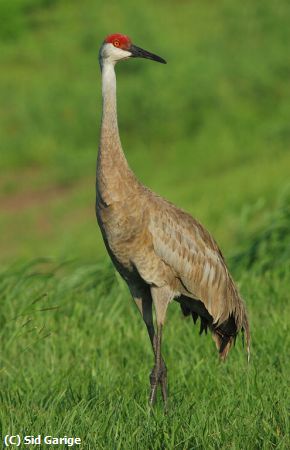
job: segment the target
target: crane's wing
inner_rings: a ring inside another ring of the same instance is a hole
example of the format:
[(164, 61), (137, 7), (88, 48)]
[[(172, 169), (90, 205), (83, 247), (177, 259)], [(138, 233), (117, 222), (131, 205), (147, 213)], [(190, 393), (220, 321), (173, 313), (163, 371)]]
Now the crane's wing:
[[(149, 227), (155, 253), (173, 272), (176, 278), (180, 280), (182, 294), (202, 302), (213, 319), (213, 323), (220, 324), (233, 315), (235, 319), (238, 331), (241, 327), (243, 319), (244, 306), (242, 301), (227, 268), (223, 257), (215, 241), (202, 225), (188, 214), (167, 202), (163, 203), (163, 199), (156, 199), (155, 206), (150, 214)], [(163, 204), (158, 205), (159, 201)]]

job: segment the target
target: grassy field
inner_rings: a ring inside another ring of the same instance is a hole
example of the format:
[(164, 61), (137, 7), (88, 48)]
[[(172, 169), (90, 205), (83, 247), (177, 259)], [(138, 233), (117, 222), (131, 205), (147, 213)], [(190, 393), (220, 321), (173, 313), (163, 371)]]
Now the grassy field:
[(251, 363), (247, 365), (246, 356), (239, 339), (227, 363), (219, 364), (213, 341), (209, 336), (200, 337), (191, 320), (182, 319), (178, 305), (170, 305), (164, 339), (164, 353), (169, 371), (169, 413), (164, 417), (161, 400), (151, 415), (147, 406), (149, 375), (153, 362), (147, 335), (139, 314), (129, 299), (127, 289), (110, 266), (65, 264), (56, 266), (45, 260), (24, 265), (18, 265), (1, 274), (1, 292), (3, 297), (1, 317), (1, 366), (0, 419), (3, 434), (74, 436), (81, 437), (83, 449), (257, 449), (288, 449), (290, 444), (289, 409), (289, 344), (289, 293), (290, 271), (282, 269), (260, 274), (253, 269), (240, 277), (240, 286), (249, 306), (253, 338)]
[[(0, 285), (1, 299), (0, 322), (0, 434), (72, 436), (81, 437), (83, 449), (290, 449), (289, 344), (290, 292), (290, 61), (288, 57), (290, 6), (288, 0), (256, 2), (245, 0), (242, 5), (231, 1), (164, 2), (140, 4), (127, 0), (121, 2), (46, 0), (3, 0), (0, 4), (0, 94), (0, 137), (1, 155), (0, 198), (3, 212), (0, 217)], [(149, 374), (153, 361), (146, 331), (124, 283), (110, 266), (94, 216), (95, 167), (101, 106), (98, 48), (105, 35), (113, 32), (124, 32), (131, 36), (136, 44), (163, 56), (168, 62), (167, 66), (134, 60), (117, 67), (119, 122), (123, 145), (131, 167), (145, 184), (193, 214), (212, 232), (222, 248), (248, 307), (252, 331), (252, 358), (248, 367), (240, 338), (225, 365), (219, 364), (211, 337), (198, 337), (198, 327), (182, 317), (177, 304), (171, 305), (165, 329), (164, 354), (169, 372), (170, 396), (169, 413), (164, 417), (160, 401), (151, 415), (147, 407)]]

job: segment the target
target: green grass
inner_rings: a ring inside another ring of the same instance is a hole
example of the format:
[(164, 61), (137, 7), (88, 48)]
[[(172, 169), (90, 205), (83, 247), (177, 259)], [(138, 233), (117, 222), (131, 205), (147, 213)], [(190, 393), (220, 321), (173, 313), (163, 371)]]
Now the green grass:
[(170, 305), (164, 336), (163, 352), (169, 371), (170, 398), (168, 415), (164, 416), (160, 397), (154, 412), (150, 414), (147, 405), (149, 382), (148, 376), (153, 363), (149, 341), (144, 326), (124, 284), (110, 267), (104, 264), (79, 266), (75, 263), (57, 265), (46, 260), (12, 267), (1, 274), (2, 311), (1, 316), (1, 362), (0, 419), (3, 434), (9, 433), (25, 435), (47, 434), (77, 436), (82, 439), (84, 449), (150, 448), (155, 449), (217, 449), (290, 448), (289, 408), (289, 326), (290, 310), (288, 301), (290, 278), (289, 263), (287, 269), (260, 274), (244, 271), (240, 281), (240, 287), (247, 302), (251, 319), (252, 337), (252, 355), (250, 365), (247, 365), (245, 352), (239, 338), (226, 364), (219, 363), (213, 341), (207, 336), (200, 337), (191, 320), (182, 319), (178, 304)]
[[(0, 428), (2, 436), (8, 433), (80, 436), (83, 449), (290, 449), (289, 343), (290, 238), (289, 187), (290, 159), (290, 94), (289, 75), (290, 5), (289, 0), (234, 3), (230, 0), (184, 2), (102, 2), (98, 0), (1, 0), (0, 5), (0, 96), (0, 128), (1, 142), (0, 199), (3, 212), (0, 217), (0, 285), (1, 299), (0, 322)], [(164, 416), (160, 400), (151, 415), (147, 407), (149, 374), (153, 361), (146, 331), (124, 283), (110, 266), (94, 215), (95, 164), (101, 108), (98, 48), (105, 35), (115, 31), (129, 34), (136, 44), (163, 56), (169, 63), (165, 66), (146, 61), (129, 61), (117, 67), (119, 124), (124, 148), (131, 166), (143, 183), (193, 214), (211, 231), (223, 250), (248, 306), (252, 332), (252, 359), (248, 367), (240, 338), (225, 365), (219, 363), (213, 341), (209, 336), (200, 338), (191, 321), (181, 318), (178, 304), (171, 304), (164, 335), (164, 355), (169, 370), (170, 402), (168, 415)]]

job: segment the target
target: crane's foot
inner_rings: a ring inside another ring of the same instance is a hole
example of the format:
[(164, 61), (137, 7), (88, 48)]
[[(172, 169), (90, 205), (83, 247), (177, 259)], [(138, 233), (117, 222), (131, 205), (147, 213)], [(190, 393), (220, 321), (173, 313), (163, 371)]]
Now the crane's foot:
[(159, 368), (155, 365), (150, 375), (150, 381), (151, 389), (149, 399), (149, 406), (153, 406), (156, 401), (157, 393), (158, 386), (160, 385), (161, 387), (162, 399), (163, 397), (164, 410), (167, 411), (167, 369), (163, 360)]

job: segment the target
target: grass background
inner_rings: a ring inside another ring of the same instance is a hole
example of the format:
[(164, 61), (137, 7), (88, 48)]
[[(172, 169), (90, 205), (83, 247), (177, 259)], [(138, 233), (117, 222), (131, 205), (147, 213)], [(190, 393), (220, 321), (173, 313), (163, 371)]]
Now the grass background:
[[(81, 437), (84, 449), (148, 448), (211, 449), (289, 448), (289, 392), (290, 184), (290, 61), (288, 55), (290, 4), (287, 0), (234, 3), (229, 0), (187, 2), (162, 1), (139, 4), (128, 0), (108, 3), (90, 0), (3, 0), (0, 4), (0, 89), (1, 93), (0, 130), (1, 161), (0, 194), (3, 213), (0, 218), (1, 271), (0, 356), (0, 433), (72, 435)], [(252, 325), (253, 347), (251, 364), (248, 368), (240, 341), (225, 365), (219, 364), (210, 337), (199, 338), (197, 329), (190, 321), (181, 320), (178, 305), (171, 305), (165, 330), (164, 353), (169, 370), (170, 412), (165, 417), (159, 404), (151, 416), (147, 409), (148, 379), (152, 358), (146, 332), (124, 284), (109, 263), (94, 216), (95, 167), (101, 106), (98, 48), (105, 35), (113, 32), (124, 32), (131, 36), (135, 43), (168, 59), (167, 67), (140, 60), (129, 61), (117, 67), (119, 123), (123, 145), (132, 168), (145, 184), (193, 214), (212, 232), (223, 250), (248, 306)]]

